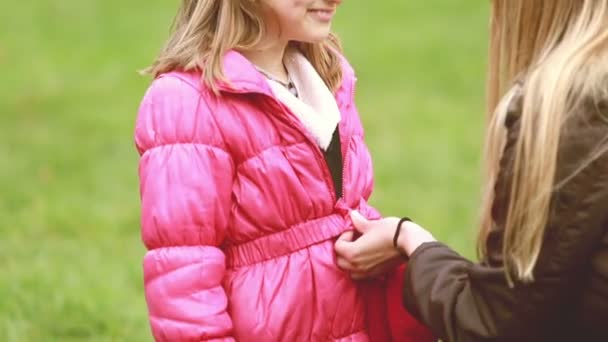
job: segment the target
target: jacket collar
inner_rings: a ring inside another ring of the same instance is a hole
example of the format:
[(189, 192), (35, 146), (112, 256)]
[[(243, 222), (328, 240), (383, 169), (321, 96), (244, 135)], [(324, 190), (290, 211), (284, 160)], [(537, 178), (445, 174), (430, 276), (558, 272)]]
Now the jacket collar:
[(218, 85), (219, 90), (223, 92), (234, 93), (260, 93), (272, 96), (272, 91), (265, 78), (255, 67), (251, 62), (240, 53), (234, 50), (230, 50), (225, 54), (223, 61), (223, 72), (227, 82), (219, 82)]
[[(245, 94), (252, 93), (263, 94), (274, 98), (276, 97), (273, 92), (264, 76), (259, 72), (251, 62), (240, 53), (234, 50), (230, 50), (225, 55), (223, 61), (223, 70), (226, 81), (219, 81), (217, 85), (220, 92), (239, 94)], [(343, 73), (343, 77), (342, 84), (334, 95), (339, 105), (354, 102), (354, 84), (356, 80), (354, 72), (346, 60), (340, 55)], [(166, 74), (179, 78), (200, 90), (201, 84), (201, 76), (200, 71), (173, 71)]]
[[(274, 97), (273, 92), (265, 78), (248, 59), (238, 52), (234, 50), (230, 50), (225, 54), (223, 62), (223, 70), (225, 78), (228, 82), (219, 82), (218, 87), (221, 92), (234, 93), (259, 93)], [(352, 97), (354, 93), (354, 85), (355, 79), (353, 70), (342, 56), (340, 56), (343, 70), (343, 78), (342, 83), (335, 96), (351, 102), (353, 101)], [(343, 98), (338, 94), (345, 93)]]

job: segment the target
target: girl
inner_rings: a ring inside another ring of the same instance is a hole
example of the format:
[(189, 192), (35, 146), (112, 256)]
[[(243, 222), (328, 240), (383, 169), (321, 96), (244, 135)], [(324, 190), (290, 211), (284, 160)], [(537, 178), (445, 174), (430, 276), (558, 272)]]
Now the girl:
[[(445, 245), (434, 241), (430, 233), (413, 223), (392, 218), (371, 222), (354, 213), (355, 226), (365, 234), (352, 244), (346, 236), (336, 244), (340, 265), (360, 278), (375, 273), (377, 263), (397, 256), (400, 251), (410, 257), (403, 295), (404, 304), (443, 341), (608, 341), (608, 161), (608, 0), (493, 0), (489, 89), (490, 120), (487, 138), (487, 160), (489, 173), (480, 237), (481, 263), (473, 263), (461, 257)], [(503, 100), (497, 105), (497, 95), (505, 93)]]
[(137, 119), (135, 137), (140, 159), (140, 185), (142, 204), (142, 238), (148, 250), (144, 260), (145, 291), (153, 334), (158, 341), (240, 340), (245, 341), (380, 341), (392, 339), (417, 341), (430, 335), (414, 321), (408, 319), (399, 331), (389, 329), (399, 320), (387, 321), (388, 308), (382, 290), (391, 279), (358, 285), (334, 263), (333, 243), (340, 234), (352, 228), (348, 214), (354, 208), (370, 218), (380, 218), (367, 202), (372, 190), (372, 167), (353, 97), (355, 78), (352, 69), (339, 53), (338, 41), (330, 32), (331, 21), (341, 0), (183, 0), (170, 39), (148, 72), (156, 76), (142, 102)]

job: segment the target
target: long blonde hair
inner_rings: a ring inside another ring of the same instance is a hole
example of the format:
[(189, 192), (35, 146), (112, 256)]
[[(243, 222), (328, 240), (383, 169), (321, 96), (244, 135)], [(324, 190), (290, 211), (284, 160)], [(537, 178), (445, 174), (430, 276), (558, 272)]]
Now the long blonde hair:
[[(222, 63), (225, 53), (232, 49), (243, 51), (253, 48), (261, 41), (265, 33), (265, 25), (259, 14), (259, 1), (243, 0), (183, 0), (174, 20), (170, 37), (153, 64), (143, 72), (156, 76), (162, 73), (178, 69), (183, 70), (198, 69), (202, 71), (202, 79), (213, 91), (217, 93), (217, 81), (225, 81), (222, 67)], [(339, 57), (336, 53), (341, 51), (340, 42), (335, 35), (331, 34), (325, 41), (313, 44), (309, 43), (295, 43), (309, 60), (330, 89), (335, 91), (341, 83), (342, 73)]]
[(514, 148), (513, 168), (509, 176), (512, 180), (504, 232), (502, 254), (507, 278), (512, 283), (513, 277), (524, 282), (533, 281), (533, 271), (539, 256), (548, 219), (552, 194), (560, 180), (556, 180), (556, 168), (560, 138), (567, 118), (584, 97), (604, 95), (608, 69), (608, 62), (601, 62), (600, 58), (607, 57), (608, 41), (608, 0), (493, 0), (492, 5), (488, 83), (488, 125), (485, 156), (486, 176), (478, 249), (481, 259), (487, 256), (487, 239), (493, 224), (492, 211), (495, 184), (505, 143), (504, 119), (516, 80), (524, 78), (521, 92), (523, 97), (519, 136)]

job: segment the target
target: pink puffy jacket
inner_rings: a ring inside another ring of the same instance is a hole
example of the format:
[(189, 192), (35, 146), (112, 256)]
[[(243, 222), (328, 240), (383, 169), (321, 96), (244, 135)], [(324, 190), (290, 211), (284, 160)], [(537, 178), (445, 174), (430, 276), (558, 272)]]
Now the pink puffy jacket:
[[(148, 250), (144, 260), (145, 291), (153, 335), (159, 341), (237, 340), (242, 341), (355, 341), (386, 340), (388, 329), (380, 284), (357, 284), (336, 266), (334, 248), (335, 238), (352, 227), (347, 213), (356, 208), (369, 217), (379, 216), (366, 202), (372, 191), (372, 163), (363, 139), (363, 130), (353, 101), (355, 77), (351, 67), (344, 61), (344, 80), (335, 97), (342, 114), (340, 126), (342, 153), (344, 157), (343, 198), (336, 199), (331, 176), (321, 151), (293, 114), (275, 98), (266, 81), (242, 55), (232, 51), (223, 59), (227, 83), (220, 86), (221, 96), (217, 97), (201, 83), (199, 73), (172, 72), (160, 76), (150, 86), (140, 106), (135, 133), (136, 145), (141, 156), (139, 169), (142, 206), (142, 238)], [(370, 326), (376, 327), (377, 337), (370, 337)]]

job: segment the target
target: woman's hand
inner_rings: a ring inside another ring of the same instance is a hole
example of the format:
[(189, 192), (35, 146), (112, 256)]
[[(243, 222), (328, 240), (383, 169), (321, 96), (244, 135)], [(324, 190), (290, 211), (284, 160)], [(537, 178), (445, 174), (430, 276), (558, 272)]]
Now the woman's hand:
[[(374, 221), (369, 221), (356, 211), (351, 211), (351, 218), (356, 230), (363, 234), (357, 240), (353, 241), (353, 232), (346, 232), (338, 239), (335, 245), (338, 266), (351, 273), (353, 278), (358, 279), (370, 277), (381, 274), (396, 264), (403, 261), (399, 251), (393, 244), (393, 239), (399, 220), (398, 218), (390, 217)], [(398, 247), (409, 255), (418, 247), (425, 242), (436, 241), (430, 233), (414, 223), (410, 222), (404, 222), (398, 240)]]

